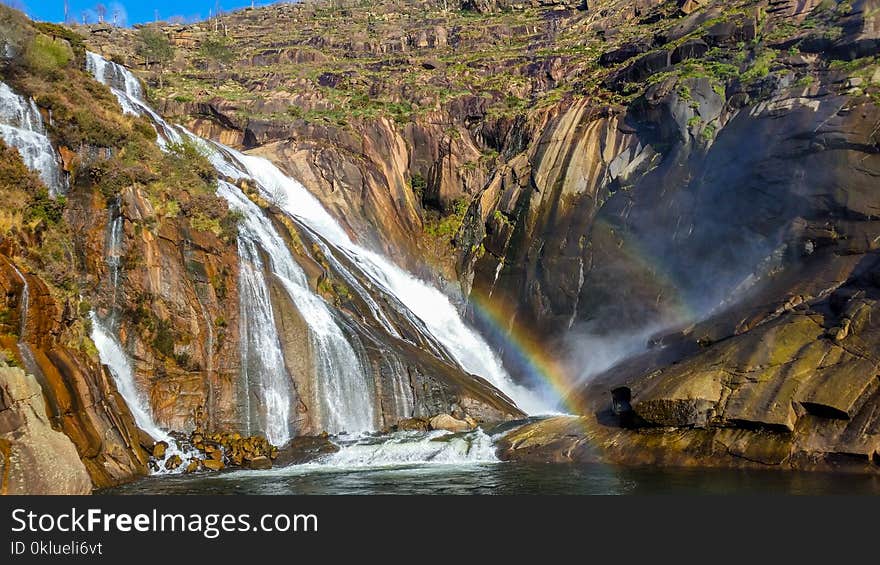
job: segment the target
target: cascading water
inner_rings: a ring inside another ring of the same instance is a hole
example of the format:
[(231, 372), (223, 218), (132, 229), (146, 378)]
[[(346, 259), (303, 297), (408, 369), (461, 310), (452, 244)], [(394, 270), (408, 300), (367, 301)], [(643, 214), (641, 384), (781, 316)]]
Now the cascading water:
[[(336, 270), (374, 312), (376, 319), (392, 335), (400, 337), (383, 308), (392, 308), (422, 336), (428, 350), (470, 372), (482, 375), (525, 410), (534, 413), (546, 410), (528, 390), (513, 383), (493, 351), (477, 332), (468, 327), (448, 298), (432, 286), (408, 274), (383, 257), (354, 243), (342, 228), (301, 184), (290, 178), (265, 159), (247, 155), (197, 137), (184, 129), (169, 125), (141, 100), (139, 82), (125, 69), (89, 53), (89, 68), (99, 80), (110, 86), (127, 112), (150, 115), (158, 132), (160, 144), (180, 142), (184, 135), (201, 146), (223, 178), (252, 180), (263, 198), (277, 206), (318, 244)], [(264, 410), (249, 410), (249, 414), (257, 414), (261, 421), (251, 424), (262, 429), (275, 444), (289, 438), (289, 415), (293, 392), (287, 375), (270, 297), (269, 275), (283, 287), (309, 327), (316, 364), (314, 371), (321, 422), (329, 432), (373, 430), (378, 424), (372, 382), (359, 363), (359, 357), (324, 300), (311, 290), (304, 274), (268, 217), (236, 186), (220, 180), (217, 193), (244, 215), (239, 231), (239, 254), (242, 260), (240, 300), (243, 326), (247, 335), (242, 344), (244, 381), (250, 390), (257, 390)], [(410, 461), (442, 460), (441, 452), (449, 453), (449, 460), (467, 460), (471, 453), (483, 453), (476, 460), (496, 460), (489, 438), (483, 451), (481, 432), (471, 432), (478, 439), (476, 452), (470, 439), (468, 449), (437, 449), (441, 442), (429, 434), (396, 441), (397, 436), (374, 441), (361, 434), (353, 444), (344, 444), (341, 453), (375, 451), (385, 457), (401, 443), (415, 455), (402, 457)], [(413, 401), (408, 382), (394, 382), (402, 413), (410, 413)], [(359, 285), (362, 279), (385, 296), (382, 307)], [(349, 274), (349, 267), (359, 270), (360, 276)]]
[(105, 84), (124, 92), (131, 98), (138, 100), (143, 100), (143, 90), (140, 83), (135, 76), (122, 66), (107, 60), (96, 53), (86, 51), (86, 63), (87, 69), (96, 79)]
[(112, 290), (111, 311), (111, 326), (114, 325), (116, 310), (122, 256), (123, 252), (122, 245), (124, 223), (124, 219), (121, 212), (121, 203), (119, 198), (117, 197), (116, 201), (109, 207), (110, 217), (106, 239), (105, 252), (105, 260), (110, 271), (110, 282)]
[(10, 262), (10, 264), (22, 282), (22, 287), (20, 307), (19, 336), (19, 341), (24, 341), (26, 336), (27, 320), (30, 296), (29, 289), (29, 285), (27, 279), (14, 263)]
[(154, 422), (147, 402), (139, 392), (134, 377), (134, 371), (121, 345), (99, 319), (93, 311), (90, 315), (92, 325), (91, 338), (98, 350), (102, 363), (108, 367), (120, 393), (125, 399), (139, 428), (145, 431), (157, 440), (166, 440), (170, 437)]
[[(232, 208), (242, 212), (244, 220), (239, 228), (239, 253), (242, 260), (242, 316), (249, 333), (246, 348), (253, 349), (263, 370), (256, 373), (263, 380), (266, 406), (277, 405), (277, 414), (267, 414), (267, 420), (279, 425), (282, 415), (284, 426), (289, 408), (289, 379), (285, 372), (267, 284), (263, 276), (261, 249), (269, 259), (269, 270), (280, 282), (308, 325), (315, 353), (318, 394), (323, 424), (329, 433), (365, 431), (375, 429), (375, 415), (370, 391), (357, 355), (336, 322), (325, 302), (312, 292), (305, 275), (272, 225), (268, 217), (235, 186), (220, 180), (217, 194), (227, 200)], [(248, 365), (254, 356), (247, 351)], [(279, 441), (282, 434), (276, 430)]]
[(35, 102), (18, 95), (5, 83), (0, 82), (0, 135), (6, 144), (17, 149), (27, 167), (37, 173), (49, 190), (51, 196), (65, 192), (66, 184), (57, 156), (46, 133), (41, 116)]
[(107, 60), (95, 53), (86, 51), (86, 69), (100, 82), (108, 86), (112, 92), (117, 98), (124, 113), (135, 115), (147, 115), (152, 119), (154, 126), (162, 130), (157, 137), (157, 143), (162, 146), (169, 142), (178, 143), (182, 141), (182, 137), (176, 129), (168, 124), (151, 108), (143, 101), (143, 90), (139, 81), (132, 73), (122, 66)]
[(255, 180), (264, 198), (279, 202), (279, 206), (288, 216), (297, 220), (328, 242), (349, 261), (356, 266), (378, 287), (401, 302), (408, 311), (403, 313), (417, 317), (419, 325), (423, 324), (430, 334), (463, 369), (484, 377), (496, 387), (509, 396), (525, 411), (531, 413), (547, 412), (547, 408), (529, 390), (514, 383), (503, 368), (499, 358), (479, 334), (465, 324), (458, 311), (444, 294), (432, 286), (410, 275), (383, 257), (354, 243), (342, 228), (329, 214), (314, 196), (297, 181), (285, 175), (273, 164), (264, 158), (246, 155), (228, 148), (228, 152), (244, 166), (249, 176)]
[(442, 431), (420, 432), (399, 432), (385, 436), (363, 436), (352, 441), (340, 442), (340, 450), (316, 462), (317, 465), (328, 467), (362, 467), (391, 466), (422, 463), (440, 464), (481, 463), (498, 462), (492, 438), (482, 430), (478, 429), (471, 432), (458, 434)]
[[(134, 376), (134, 372), (127, 355), (110, 330), (104, 326), (95, 313), (91, 311), (90, 316), (92, 324), (91, 338), (95, 345), (102, 363), (107, 366), (119, 392), (123, 397), (133, 416), (138, 427), (147, 433), (155, 440), (165, 442), (167, 447), (163, 460), (158, 463), (157, 473), (161, 474), (167, 472), (163, 463), (177, 454), (184, 462), (190, 457), (197, 457), (198, 453), (181, 450), (176, 441), (154, 421), (149, 404), (138, 389)], [(179, 473), (184, 469), (182, 465), (175, 470)]]

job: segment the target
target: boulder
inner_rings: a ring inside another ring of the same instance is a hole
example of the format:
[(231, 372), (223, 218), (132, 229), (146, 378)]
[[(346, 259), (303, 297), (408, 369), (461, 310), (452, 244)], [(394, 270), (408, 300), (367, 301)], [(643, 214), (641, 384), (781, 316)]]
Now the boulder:
[(623, 46), (604, 53), (599, 57), (599, 64), (605, 67), (610, 67), (624, 62), (646, 52), (650, 49), (650, 45), (646, 42), (635, 42), (628, 43)]
[(684, 42), (673, 50), (670, 60), (671, 64), (675, 65), (685, 60), (703, 57), (708, 51), (709, 47), (704, 41), (697, 39)]
[(309, 462), (326, 455), (339, 451), (339, 447), (331, 442), (328, 436), (299, 436), (292, 439), (284, 448), (275, 450), (274, 464), (278, 466), (285, 466), (293, 464), (300, 464)]
[(400, 431), (428, 431), (430, 428), (430, 424), (427, 420), (419, 418), (404, 418), (406, 419), (399, 420), (397, 424), (397, 429)]
[(272, 469), (272, 463), (271, 459), (265, 456), (256, 456), (258, 457), (244, 459), (244, 467), (250, 469), (259, 470)]
[(152, 456), (155, 458), (160, 460), (164, 458), (168, 447), (168, 443), (164, 441), (159, 441), (154, 444), (152, 450)]
[(141, 447), (149, 453), (151, 453), (155, 447), (156, 443), (156, 439), (151, 436), (146, 432), (138, 428), (137, 430), (138, 436), (138, 442)]
[(431, 429), (436, 430), (444, 430), (454, 432), (461, 432), (468, 431), (474, 428), (471, 424), (464, 420), (460, 420), (448, 414), (440, 414), (431, 418), (430, 422)]
[(164, 467), (167, 470), (174, 470), (178, 468), (182, 463), (182, 459), (179, 455), (175, 454), (168, 458), (165, 462)]
[(211, 459), (202, 461), (202, 464), (205, 468), (213, 471), (217, 471), (221, 470), (225, 468), (223, 461)]

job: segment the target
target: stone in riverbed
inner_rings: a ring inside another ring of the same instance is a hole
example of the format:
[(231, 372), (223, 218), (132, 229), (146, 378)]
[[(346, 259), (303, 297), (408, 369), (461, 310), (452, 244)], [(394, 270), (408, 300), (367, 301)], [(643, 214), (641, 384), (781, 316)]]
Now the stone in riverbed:
[(156, 440), (146, 432), (138, 428), (137, 430), (138, 438), (138, 442), (141, 447), (148, 452), (152, 452), (156, 444)]
[(178, 468), (182, 464), (182, 460), (179, 455), (175, 454), (168, 458), (164, 466), (166, 470), (174, 470)]
[(307, 463), (320, 457), (326, 455), (339, 451), (339, 447), (331, 442), (329, 437), (321, 436), (316, 437), (310, 436), (298, 436), (292, 440), (283, 449), (275, 451), (274, 465), (279, 466)]
[(225, 466), (223, 462), (219, 460), (208, 459), (203, 461), (202, 460), (202, 465), (207, 469), (214, 471), (222, 470)]
[(199, 468), (200, 464), (199, 460), (195, 459), (190, 460), (190, 461), (185, 469), (185, 473), (187, 473), (187, 474), (196, 472)]
[(262, 456), (258, 456), (251, 459), (244, 459), (244, 467), (250, 469), (259, 470), (272, 469), (272, 461), (268, 457)]
[(157, 459), (163, 459), (168, 447), (168, 443), (164, 441), (161, 441), (154, 444), (152, 451), (152, 456)]
[(430, 429), (430, 425), (427, 420), (420, 418), (406, 418), (398, 421), (397, 428), (400, 431), (427, 431)]
[(444, 430), (454, 432), (462, 432), (470, 430), (474, 428), (467, 421), (458, 419), (448, 414), (440, 414), (431, 418), (430, 423), (431, 429), (438, 430)]

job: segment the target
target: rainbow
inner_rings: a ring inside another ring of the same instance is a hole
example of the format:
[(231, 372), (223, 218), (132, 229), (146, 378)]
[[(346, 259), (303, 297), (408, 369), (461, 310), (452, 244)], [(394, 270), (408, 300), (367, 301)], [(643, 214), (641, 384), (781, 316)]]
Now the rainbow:
[[(513, 300), (497, 297), (492, 298), (492, 293), (475, 287), (468, 297), (468, 303), (477, 325), (503, 353), (505, 362), (514, 373), (525, 375), (528, 380), (526, 386), (538, 388), (537, 392), (546, 400), (572, 414), (584, 415), (590, 411), (579, 396), (571, 393), (580, 381), (577, 369), (568, 364), (563, 351), (548, 349), (546, 341), (532, 329), (517, 321)], [(600, 237), (609, 237), (616, 244), (619, 254), (631, 270), (634, 276), (643, 276), (658, 288), (658, 303), (663, 292), (676, 293), (664, 301), (671, 318), (679, 322), (694, 319), (695, 311), (678, 291), (668, 270), (639, 244), (636, 238), (624, 236), (605, 220), (598, 218), (594, 221), (592, 232)]]
[(479, 327), (496, 347), (503, 352), (506, 364), (518, 375), (525, 375), (527, 380), (526, 386), (533, 389), (538, 386), (537, 393), (550, 404), (560, 406), (567, 412), (574, 414), (582, 414), (585, 410), (568, 394), (576, 383), (561, 356), (549, 350), (531, 330), (516, 322), (516, 312), (511, 308), (506, 308), (503, 303), (475, 290), (469, 297), (469, 306)]

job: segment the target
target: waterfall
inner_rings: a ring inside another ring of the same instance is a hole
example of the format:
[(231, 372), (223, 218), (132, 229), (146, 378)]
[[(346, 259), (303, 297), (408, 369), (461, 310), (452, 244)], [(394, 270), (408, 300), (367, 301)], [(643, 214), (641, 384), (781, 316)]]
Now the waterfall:
[(6, 144), (17, 149), (23, 161), (28, 168), (36, 172), (47, 187), (51, 197), (66, 191), (66, 185), (56, 153), (47, 136), (41, 116), (35, 102), (18, 95), (5, 83), (0, 82), (0, 135)]
[(27, 279), (14, 263), (10, 260), (8, 263), (16, 273), (22, 282), (22, 288), (20, 309), (19, 334), (19, 342), (24, 342), (26, 336), (28, 311), (29, 307), (29, 285)]
[(123, 239), (124, 219), (122, 214), (120, 197), (117, 197), (113, 204), (109, 208), (109, 216), (108, 231), (106, 239), (105, 252), (105, 261), (110, 271), (110, 280), (112, 291), (110, 316), (111, 326), (115, 326), (118, 294), (118, 289), (123, 251), (122, 247)]
[(185, 466), (181, 465), (173, 471), (167, 471), (163, 463), (177, 454), (184, 462), (195, 457), (201, 457), (198, 452), (181, 450), (177, 442), (154, 421), (149, 403), (139, 391), (134, 376), (134, 371), (123, 347), (93, 311), (89, 313), (92, 324), (91, 338), (99, 354), (102, 364), (106, 365), (116, 385), (118, 391), (124, 399), (138, 427), (157, 441), (165, 442), (167, 446), (163, 460), (158, 462), (157, 474), (183, 472)]
[(273, 164), (264, 158), (248, 155), (226, 148), (230, 155), (243, 165), (248, 175), (255, 180), (263, 198), (274, 202), (290, 217), (297, 220), (327, 241), (350, 262), (355, 265), (379, 288), (402, 303), (407, 309), (403, 314), (413, 315), (444, 348), (447, 353), (465, 370), (483, 377), (514, 400), (520, 408), (530, 413), (545, 412), (549, 409), (529, 390), (514, 383), (503, 367), (499, 358), (481, 336), (464, 322), (460, 314), (446, 295), (431, 285), (414, 277), (380, 255), (355, 244), (315, 197), (299, 182), (285, 175)]
[(162, 119), (143, 99), (143, 90), (139, 80), (123, 66), (107, 60), (95, 53), (86, 51), (86, 69), (100, 82), (108, 86), (117, 99), (124, 113), (134, 115), (148, 115), (157, 131), (157, 143), (164, 147), (168, 142), (175, 143), (180, 143), (183, 139), (178, 131)]
[[(86, 65), (87, 71), (91, 74), (100, 82), (126, 94), (130, 99), (137, 100), (143, 100), (143, 90), (138, 79), (122, 66), (107, 60), (96, 53), (86, 51)], [(124, 104), (122, 109), (126, 110)]]
[[(371, 400), (375, 396), (370, 389), (358, 356), (335, 320), (326, 303), (311, 291), (306, 277), (268, 217), (235, 186), (220, 180), (217, 194), (226, 199), (232, 209), (242, 212), (244, 220), (239, 227), (239, 254), (242, 260), (241, 273), (241, 309), (244, 325), (248, 330), (248, 340), (243, 340), (243, 358), (248, 366), (256, 356), (263, 370), (256, 372), (266, 394), (267, 405), (278, 403), (278, 414), (271, 415), (272, 420), (280, 419), (283, 413), (285, 427), (289, 401), (284, 394), (290, 387), (285, 371), (267, 284), (263, 275), (264, 270), (260, 250), (269, 258), (269, 270), (282, 285), (308, 325), (316, 362), (316, 384), (322, 423), (328, 433), (367, 431), (375, 428), (375, 411)], [(254, 355), (250, 353), (252, 346), (257, 348)]]
[(108, 367), (119, 391), (126, 401), (139, 428), (151, 435), (154, 439), (170, 441), (170, 437), (153, 420), (148, 402), (142, 396), (138, 390), (134, 377), (134, 371), (121, 345), (112, 334), (109, 329), (105, 327), (94, 312), (89, 314), (92, 324), (91, 338), (97, 349), (102, 363)]
[[(441, 291), (412, 276), (382, 256), (355, 243), (312, 194), (266, 159), (243, 154), (216, 142), (208, 142), (179, 127), (168, 124), (141, 99), (140, 84), (129, 71), (92, 53), (88, 54), (89, 70), (102, 82), (110, 86), (125, 111), (149, 115), (159, 135), (159, 145), (180, 142), (185, 135), (204, 151), (222, 178), (253, 181), (262, 198), (276, 205), (321, 248), (331, 265), (372, 310), (375, 317), (391, 336), (400, 337), (386, 309), (391, 307), (400, 319), (405, 320), (423, 343), (416, 344), (469, 372), (480, 375), (514, 400), (521, 408), (532, 413), (546, 410), (526, 388), (515, 385), (486, 341), (463, 321), (457, 309)], [(275, 444), (290, 437), (289, 421), (294, 392), (285, 365), (270, 295), (270, 281), (279, 283), (303, 317), (308, 328), (315, 361), (314, 378), (321, 423), (329, 433), (374, 430), (378, 423), (374, 386), (368, 372), (361, 365), (360, 358), (326, 302), (309, 287), (307, 279), (268, 216), (235, 186), (220, 180), (217, 193), (244, 217), (239, 229), (240, 283), (240, 309), (242, 320), (242, 378), (247, 391), (256, 395), (261, 406), (246, 408), (249, 416), (258, 420), (249, 425), (261, 428)], [(378, 304), (360, 280), (382, 295), (384, 304)], [(412, 399), (404, 396), (399, 409), (411, 411)], [(395, 382), (394, 387), (405, 391), (409, 383)], [(358, 277), (348, 272), (357, 269)]]

